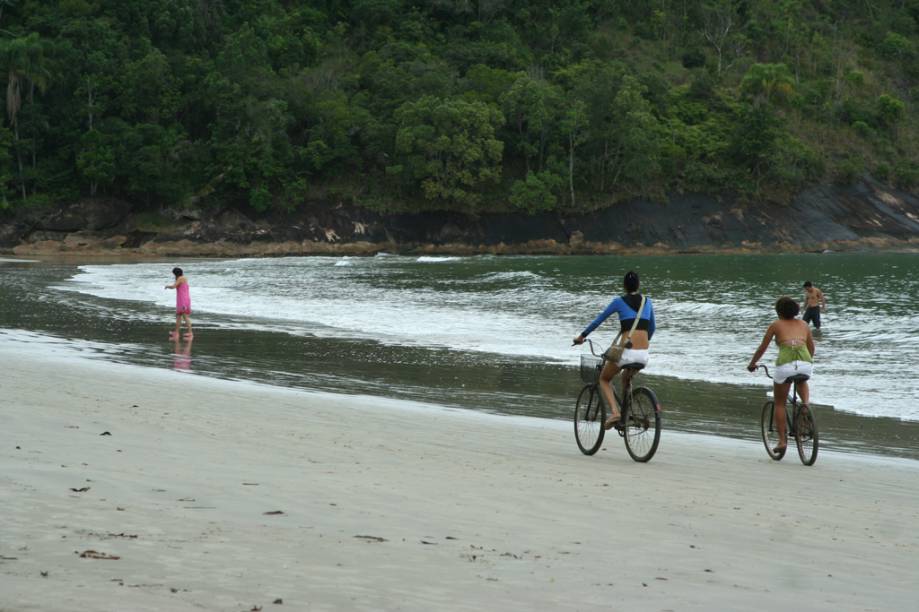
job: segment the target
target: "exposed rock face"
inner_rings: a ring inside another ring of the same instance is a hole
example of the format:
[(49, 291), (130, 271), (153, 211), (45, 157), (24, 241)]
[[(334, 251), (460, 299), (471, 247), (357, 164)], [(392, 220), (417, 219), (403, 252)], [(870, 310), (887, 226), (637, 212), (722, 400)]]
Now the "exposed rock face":
[(789, 205), (739, 203), (700, 195), (675, 196), (665, 203), (636, 200), (580, 216), (499, 214), (474, 218), (455, 213), (426, 213), (383, 216), (355, 207), (314, 205), (291, 214), (271, 214), (259, 217), (239, 210), (170, 210), (159, 213), (157, 224), (139, 222), (144, 213), (133, 213), (129, 204), (111, 200), (89, 200), (49, 210), (20, 212), (0, 221), (0, 247), (22, 254), (50, 252), (121, 252), (145, 255), (203, 255), (224, 256), (344, 253), (365, 254), (383, 250), (447, 253), (577, 253), (776, 250), (817, 251), (827, 249), (878, 248), (919, 248), (919, 198), (872, 182), (864, 182), (851, 187), (819, 186), (803, 191)]
[(91, 199), (80, 201), (71, 205), (50, 210), (31, 211), (24, 219), (33, 221), (35, 230), (41, 230), (61, 232), (94, 231), (105, 230), (115, 227), (125, 219), (131, 211), (126, 207), (124, 202), (116, 200)]

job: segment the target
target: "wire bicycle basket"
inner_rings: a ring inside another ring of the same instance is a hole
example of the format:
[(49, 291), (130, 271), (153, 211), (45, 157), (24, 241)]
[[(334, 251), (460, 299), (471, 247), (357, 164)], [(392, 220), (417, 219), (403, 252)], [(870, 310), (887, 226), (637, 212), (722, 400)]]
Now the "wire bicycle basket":
[(602, 365), (602, 358), (594, 355), (582, 354), (580, 357), (580, 376), (583, 382), (589, 384), (598, 383)]

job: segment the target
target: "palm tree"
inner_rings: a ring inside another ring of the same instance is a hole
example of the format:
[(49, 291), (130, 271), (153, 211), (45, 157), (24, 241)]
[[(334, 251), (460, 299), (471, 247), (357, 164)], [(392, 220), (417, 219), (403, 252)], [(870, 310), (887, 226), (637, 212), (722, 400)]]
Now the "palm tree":
[(6, 7), (11, 7), (16, 4), (16, 0), (0, 0), (0, 21), (2, 21), (3, 12)]
[(754, 106), (769, 105), (790, 100), (794, 92), (794, 80), (786, 64), (756, 64), (751, 66), (743, 78), (741, 84), (741, 91), (753, 100)]
[[(34, 104), (35, 89), (44, 92), (49, 84), (51, 75), (47, 68), (48, 44), (36, 33), (32, 33), (27, 36), (0, 40), (0, 60), (5, 64), (8, 75), (6, 98), (6, 108), (8, 120), (13, 128), (21, 192), (25, 200), (27, 194), (23, 171), (18, 115), (22, 107), (24, 82), (28, 84), (28, 104)], [(36, 155), (33, 148), (32, 157), (33, 169), (36, 164)], [(0, 0), (1, 9), (3, 0)]]

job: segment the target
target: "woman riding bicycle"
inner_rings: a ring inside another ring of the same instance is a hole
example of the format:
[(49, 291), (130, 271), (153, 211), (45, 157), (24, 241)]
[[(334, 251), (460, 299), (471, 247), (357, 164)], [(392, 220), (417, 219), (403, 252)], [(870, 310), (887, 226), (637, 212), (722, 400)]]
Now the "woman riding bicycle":
[[(599, 387), (607, 404), (610, 408), (611, 415), (604, 424), (605, 430), (619, 425), (620, 413), (612, 391), (612, 380), (624, 366), (634, 364), (647, 365), (649, 354), (649, 343), (655, 331), (655, 323), (653, 307), (650, 298), (646, 298), (642, 312), (638, 313), (642, 300), (642, 295), (638, 292), (640, 283), (638, 274), (631, 270), (624, 276), (624, 287), (626, 294), (615, 298), (585, 329), (582, 333), (573, 340), (574, 344), (582, 344), (590, 333), (614, 313), (618, 313), (620, 324), (620, 332), (617, 337), (619, 345), (625, 347), (619, 360), (606, 362), (600, 376), (601, 383)], [(635, 370), (627, 370), (623, 378), (632, 376)], [(637, 317), (638, 321), (633, 332), (629, 334)]]
[[(811, 376), (813, 358), (815, 347), (809, 324), (796, 318), (800, 311), (799, 304), (789, 297), (782, 297), (776, 302), (775, 309), (779, 318), (768, 327), (761, 343), (747, 367), (752, 373), (774, 337), (779, 350), (774, 377), (774, 388), (775, 422), (780, 442), (773, 452), (780, 453), (787, 447), (786, 403), (791, 384), (787, 379), (797, 375)], [(806, 381), (798, 382), (798, 392), (800, 396), (803, 410), (807, 410), (809, 402), (809, 389)]]

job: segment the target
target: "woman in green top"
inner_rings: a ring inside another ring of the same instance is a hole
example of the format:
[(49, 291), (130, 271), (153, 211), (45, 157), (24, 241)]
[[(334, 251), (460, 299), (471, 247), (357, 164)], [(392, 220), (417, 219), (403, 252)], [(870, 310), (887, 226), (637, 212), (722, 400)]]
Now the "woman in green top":
[[(787, 447), (787, 439), (785, 406), (791, 383), (787, 379), (796, 375), (811, 376), (815, 347), (809, 324), (796, 318), (800, 310), (799, 305), (790, 297), (782, 297), (776, 302), (775, 309), (779, 318), (768, 327), (760, 345), (754, 354), (747, 368), (752, 372), (774, 338), (779, 349), (774, 378), (775, 423), (778, 431), (779, 443), (774, 452), (780, 452)], [(798, 382), (798, 391), (803, 405), (806, 410), (809, 403), (809, 390), (807, 382)]]

